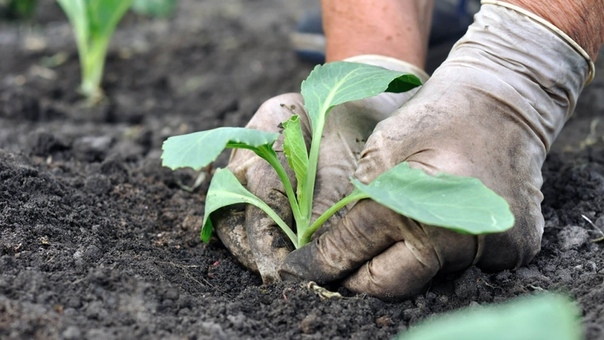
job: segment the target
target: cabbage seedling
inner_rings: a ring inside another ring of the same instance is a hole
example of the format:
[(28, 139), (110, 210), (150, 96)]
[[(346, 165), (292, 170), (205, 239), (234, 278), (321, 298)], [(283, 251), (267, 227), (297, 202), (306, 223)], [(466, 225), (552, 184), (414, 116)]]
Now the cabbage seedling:
[(295, 191), (272, 146), (280, 134), (244, 128), (226, 127), (167, 138), (163, 145), (163, 165), (173, 169), (187, 166), (198, 170), (215, 160), (224, 148), (242, 148), (251, 150), (272, 165), (284, 186), (295, 221), (295, 229), (285, 223), (267, 204), (243, 187), (229, 169), (218, 169), (213, 176), (206, 198), (205, 213), (201, 236), (202, 240), (207, 241), (213, 229), (210, 215), (216, 210), (226, 206), (241, 203), (253, 204), (273, 218), (297, 249), (309, 242), (312, 235), (331, 215), (348, 204), (361, 199), (370, 198), (401, 214), (427, 224), (448, 228), (459, 232), (476, 234), (500, 232), (512, 227), (514, 218), (506, 201), (474, 178), (454, 176), (445, 174), (431, 176), (420, 170), (410, 168), (407, 163), (402, 163), (377, 177), (374, 181), (366, 185), (353, 178), (354, 191), (311, 222), (312, 203), (321, 138), (328, 113), (336, 105), (369, 97), (385, 92), (404, 92), (421, 85), (420, 80), (413, 75), (388, 70), (379, 67), (347, 62), (336, 62), (317, 66), (302, 84), (301, 91), (312, 127), (310, 150), (306, 150), (298, 115), (283, 123), (284, 151), (289, 165), (294, 172), (298, 184)]
[(80, 92), (92, 102), (98, 101), (103, 95), (100, 85), (108, 46), (114, 31), (117, 25), (131, 4), (133, 0), (56, 0), (65, 13), (73, 28), (76, 40), (80, 62), (81, 72), (81, 78)]

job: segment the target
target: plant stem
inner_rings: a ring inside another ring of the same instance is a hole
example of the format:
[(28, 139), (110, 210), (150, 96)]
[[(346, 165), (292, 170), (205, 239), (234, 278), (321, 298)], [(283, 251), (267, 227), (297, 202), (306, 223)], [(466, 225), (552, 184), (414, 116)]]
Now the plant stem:
[(283, 184), (296, 224), (296, 226), (307, 224), (309, 223), (307, 218), (301, 214), (300, 207), (299, 203), (297, 199), (290, 180), (285, 169), (274, 152), (263, 152), (263, 149), (258, 155), (266, 160), (275, 170), (278, 176)]
[(82, 76), (81, 91), (90, 101), (95, 102), (102, 98), (103, 94), (100, 86), (102, 78), (106, 55), (110, 39), (110, 37), (98, 37), (90, 41), (86, 47), (86, 51), (84, 54), (80, 54), (80, 60)]
[(298, 227), (298, 233), (303, 234), (306, 232), (312, 211), (312, 205), (314, 193), (314, 189), (316, 178), (316, 172), (318, 163), (319, 149), (322, 131), (322, 127), (317, 135), (314, 130), (313, 132), (308, 161), (308, 168), (306, 182), (304, 183), (302, 192), (299, 199), (301, 214), (306, 218), (307, 224)]
[[(326, 109), (320, 112), (326, 112), (318, 117), (320, 117), (314, 126), (313, 130), (308, 160), (308, 167), (306, 181), (304, 184), (302, 192), (299, 199), (301, 208), (300, 207), (301, 213), (306, 219), (306, 223), (298, 227), (297, 231), (298, 235), (307, 235), (312, 212), (312, 205), (314, 196), (314, 192), (320, 147), (320, 144), (328, 110)], [(307, 236), (299, 236), (299, 239), (303, 239)]]
[(329, 208), (323, 213), (302, 233), (298, 231), (298, 243), (301, 248), (304, 245), (309, 242), (311, 237), (318, 228), (324, 223), (333, 215), (338, 211), (343, 208), (350, 203), (363, 199), (370, 197), (366, 194), (361, 192), (357, 189), (354, 189), (352, 193), (346, 196), (336, 203)]
[(255, 196), (253, 200), (245, 197), (242, 200), (248, 203), (254, 205), (265, 212), (269, 217), (273, 219), (286, 234), (296, 249), (299, 248), (299, 243), (296, 235), (283, 219), (271, 208), (263, 201)]

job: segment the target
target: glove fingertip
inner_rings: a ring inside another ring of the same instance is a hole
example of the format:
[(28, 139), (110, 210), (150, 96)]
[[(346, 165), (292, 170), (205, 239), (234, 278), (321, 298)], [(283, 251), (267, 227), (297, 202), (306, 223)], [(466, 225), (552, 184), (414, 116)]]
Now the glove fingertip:
[(227, 207), (214, 212), (214, 229), (218, 237), (229, 251), (235, 256), (240, 263), (253, 272), (258, 272), (258, 268), (251, 250), (247, 234), (245, 228), (245, 214), (241, 207)]
[(321, 253), (319, 245), (321, 238), (312, 241), (303, 247), (292, 252), (287, 256), (279, 269), (279, 274), (283, 280), (308, 280), (313, 281), (319, 284), (323, 284), (340, 279), (348, 273), (340, 268), (334, 268), (323, 260), (322, 262), (323, 257)]
[(278, 270), (280, 277), (284, 280), (298, 280), (309, 279), (312, 273), (311, 268), (312, 259), (310, 257), (309, 250), (309, 246), (296, 250), (292, 252), (287, 256), (282, 264)]

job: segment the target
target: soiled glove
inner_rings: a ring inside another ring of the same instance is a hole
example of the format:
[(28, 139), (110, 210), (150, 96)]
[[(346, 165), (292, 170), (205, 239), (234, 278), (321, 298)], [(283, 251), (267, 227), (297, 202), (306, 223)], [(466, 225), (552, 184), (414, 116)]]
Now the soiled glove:
[(359, 201), (331, 230), (288, 256), (280, 271), (284, 278), (298, 277), (323, 283), (339, 280), (349, 289), (388, 299), (405, 297), (415, 293), (427, 284), (438, 272), (458, 270), (475, 264), (487, 270), (499, 270), (518, 267), (529, 262), (539, 250), (544, 223), (540, 207), (542, 178), (540, 170), (549, 147), (574, 109), (577, 98), (588, 77), (588, 63), (567, 41), (536, 21), (511, 9), (494, 5), (483, 5), (466, 35), (458, 42), (446, 60), (412, 99), (389, 118), (381, 122), (369, 138), (354, 176), (366, 184), (384, 171), (404, 161), (431, 174), (442, 172), (479, 178), (482, 182), (507, 200), (515, 217), (515, 227), (504, 233), (478, 236), (464, 235), (413, 221), (369, 200)]
[[(357, 161), (367, 138), (377, 123), (408, 100), (415, 91), (400, 94), (385, 94), (339, 106), (331, 111), (325, 124), (318, 165), (317, 180), (313, 210), (313, 219), (351, 191), (350, 177), (357, 167)], [(261, 274), (264, 283), (280, 280), (278, 269), (292, 247), (286, 236), (272, 220), (262, 210), (250, 205), (244, 207), (226, 208), (216, 214), (215, 223), (217, 234), (226, 246), (244, 266)], [(231, 155), (228, 167), (246, 188), (264, 201), (281, 216), (288, 225), (293, 226), (293, 219), (288, 200), (281, 183), (274, 170), (267, 162), (248, 150), (236, 149)], [(304, 134), (308, 145), (310, 140), (310, 122), (304, 109), (301, 95), (292, 93), (275, 97), (265, 102), (259, 109), (247, 125), (248, 128), (277, 132), (281, 131), (280, 124), (295, 114), (300, 115)], [(407, 73), (414, 73), (425, 81), (428, 77), (423, 71), (412, 65), (394, 59), (381, 56), (366, 55), (348, 59), (351, 61), (375, 65)], [(283, 164), (287, 163), (282, 150), (282, 137), (273, 145)], [(295, 178), (292, 172), (289, 177), (295, 187)]]

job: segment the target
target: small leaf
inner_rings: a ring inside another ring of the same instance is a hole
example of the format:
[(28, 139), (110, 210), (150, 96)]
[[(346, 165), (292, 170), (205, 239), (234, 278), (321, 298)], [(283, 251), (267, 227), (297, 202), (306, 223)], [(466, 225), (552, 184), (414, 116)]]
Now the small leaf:
[(131, 7), (133, 11), (138, 13), (144, 15), (152, 17), (166, 17), (170, 15), (174, 12), (176, 5), (176, 0), (134, 0)]
[(355, 187), (377, 202), (403, 215), (423, 223), (430, 225), (442, 227), (462, 233), (478, 234), (502, 232), (512, 227), (514, 223), (514, 217), (506, 201), (484, 185), (476, 178), (439, 174), (435, 176), (431, 176), (419, 169), (412, 169), (406, 162), (400, 164), (377, 177), (374, 181), (366, 185), (357, 180), (351, 179)]
[(383, 92), (398, 93), (406, 92), (414, 88), (422, 85), (421, 80), (416, 76), (412, 74), (405, 74), (395, 79), (389, 84), (387, 89)]
[(404, 92), (421, 85), (421, 81), (416, 76), (386, 69), (381, 67), (351, 62), (334, 62), (316, 66), (301, 86), (301, 90), (314, 132), (321, 121), (325, 119), (324, 115), (333, 107), (346, 102), (358, 100), (374, 96), (386, 91), (395, 92)]
[(435, 317), (411, 328), (406, 332), (397, 337), (398, 340), (426, 340), (449, 339), (480, 340), (486, 339), (493, 340), (518, 339), (545, 340), (578, 340), (583, 338), (578, 310), (569, 300), (562, 296), (547, 294), (518, 299), (504, 304), (482, 307), (467, 308)]
[(294, 115), (288, 120), (282, 124), (284, 128), (283, 135), (284, 133), (284, 151), (290, 167), (294, 171), (297, 181), (297, 192), (300, 193), (307, 175), (308, 165), (308, 153), (303, 135), (302, 129), (300, 123), (300, 118), (298, 115)]
[(223, 207), (240, 203), (246, 203), (251, 204), (261, 209), (275, 221), (284, 231), (292, 241), (295, 246), (298, 244), (296, 236), (286, 223), (265, 203), (256, 196), (243, 187), (234, 175), (227, 169), (217, 169), (210, 184), (206, 198), (203, 226), (201, 232), (201, 238), (205, 243), (209, 239), (213, 226), (209, 218), (213, 212)]
[(245, 128), (224, 127), (211, 130), (204, 131), (183, 135), (170, 137), (163, 143), (162, 164), (174, 170), (183, 167), (190, 167), (197, 170), (206, 166), (215, 160), (225, 148), (244, 148), (252, 150), (261, 156), (268, 152), (273, 152), (271, 146), (280, 134)]

